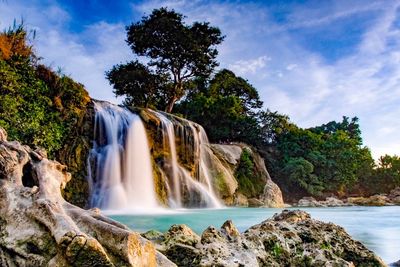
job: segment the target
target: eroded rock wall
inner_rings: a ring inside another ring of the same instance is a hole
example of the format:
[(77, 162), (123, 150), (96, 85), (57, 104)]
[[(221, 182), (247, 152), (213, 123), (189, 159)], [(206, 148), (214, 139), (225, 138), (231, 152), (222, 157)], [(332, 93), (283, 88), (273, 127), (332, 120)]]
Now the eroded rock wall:
[(46, 158), (46, 153), (42, 150), (34, 150), (17, 142), (6, 142), (6, 134), (0, 128), (0, 266), (176, 266), (156, 251), (153, 245), (138, 234), (131, 231), (125, 226), (101, 215), (97, 210), (84, 210), (65, 201), (62, 196), (61, 191), (71, 179), (71, 174), (66, 171), (66, 166)]

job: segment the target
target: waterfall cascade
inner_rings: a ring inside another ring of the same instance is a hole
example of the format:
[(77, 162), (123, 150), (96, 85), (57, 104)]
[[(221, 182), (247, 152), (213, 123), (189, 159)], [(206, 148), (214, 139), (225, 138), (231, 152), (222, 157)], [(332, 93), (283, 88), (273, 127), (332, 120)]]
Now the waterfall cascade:
[[(104, 102), (95, 102), (96, 113), (95, 120), (95, 139), (89, 158), (89, 184), (91, 193), (90, 202), (91, 206), (105, 209), (122, 210), (147, 210), (156, 208), (160, 206), (157, 201), (153, 170), (151, 155), (145, 128), (139, 116), (126, 109)], [(173, 208), (192, 207), (206, 207), (215, 208), (221, 205), (213, 190), (213, 177), (211, 171), (213, 167), (212, 152), (204, 129), (198, 124), (160, 112), (148, 111), (159, 119), (162, 139), (162, 149), (166, 152), (163, 161), (163, 165), (160, 169), (165, 178), (165, 185), (168, 197), (168, 205)], [(188, 156), (195, 167), (189, 171), (182, 163), (182, 153)]]
[(110, 104), (105, 102), (96, 102), (95, 105), (96, 114), (95, 119), (95, 137), (93, 148), (90, 153), (89, 162), (89, 177), (88, 177), (91, 194), (90, 205), (106, 209), (131, 209), (136, 210), (141, 209), (150, 210), (158, 207), (154, 186), (154, 181), (152, 171), (151, 158), (145, 129), (139, 116), (125, 109)]
[[(178, 119), (182, 122), (177, 122), (173, 123), (163, 112), (153, 112), (160, 119), (163, 131), (163, 141), (164, 149), (169, 152), (170, 174), (169, 185), (170, 191), (169, 202), (172, 207), (194, 206), (199, 207), (210, 207), (214, 208), (221, 207), (220, 203), (214, 192), (212, 185), (210, 171), (212, 167), (209, 144), (207, 136), (203, 128), (199, 125), (184, 119)], [(178, 134), (181, 140), (182, 146), (189, 150), (189, 153), (192, 154), (198, 166), (195, 177), (194, 177), (179, 163), (177, 153), (175, 128), (178, 128)], [(186, 201), (181, 198), (183, 193), (187, 193)]]

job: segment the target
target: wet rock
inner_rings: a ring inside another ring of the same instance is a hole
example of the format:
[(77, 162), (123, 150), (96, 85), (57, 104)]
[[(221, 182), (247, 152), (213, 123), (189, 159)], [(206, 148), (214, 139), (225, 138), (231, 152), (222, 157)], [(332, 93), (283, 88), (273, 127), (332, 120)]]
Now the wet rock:
[(98, 211), (84, 210), (67, 202), (62, 198), (61, 191), (71, 178), (65, 166), (55, 161), (48, 160), (44, 152), (33, 150), (16, 142), (1, 142), (0, 143), (0, 266), (161, 266), (176, 266), (156, 250), (153, 244), (136, 233), (132, 232), (125, 226), (101, 215)]
[(248, 207), (259, 207), (264, 206), (264, 202), (262, 202), (262, 201), (255, 198), (251, 198), (249, 199), (248, 200)]
[[(292, 211), (286, 210), (261, 223), (253, 226), (240, 235), (231, 221), (225, 222), (221, 229), (210, 227), (203, 232), (201, 242), (183, 243), (179, 243), (180, 239), (169, 239), (174, 241), (165, 255), (179, 266), (311, 266), (386, 266), (381, 259), (359, 242), (352, 239), (340, 226), (311, 219), (310, 215), (303, 211)], [(184, 232), (191, 233), (186, 227)]]

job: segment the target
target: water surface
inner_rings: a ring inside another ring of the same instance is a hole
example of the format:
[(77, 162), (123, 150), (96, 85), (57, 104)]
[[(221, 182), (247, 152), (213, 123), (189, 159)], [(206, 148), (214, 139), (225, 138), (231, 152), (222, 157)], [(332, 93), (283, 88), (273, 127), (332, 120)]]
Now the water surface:
[[(387, 263), (391, 263), (400, 259), (400, 206), (392, 206), (390, 207), (348, 207), (326, 208), (301, 208), (311, 214), (312, 218), (327, 222), (332, 222), (345, 228), (348, 233), (354, 238), (360, 241), (382, 258)], [(209, 226), (212, 225), (219, 228), (226, 220), (231, 219), (240, 231), (242, 232), (251, 226), (257, 224), (270, 217), (275, 213), (280, 212), (282, 209), (256, 208), (225, 208), (223, 209), (201, 209), (179, 210), (162, 212), (155, 214), (137, 214), (111, 215), (112, 218), (127, 225), (133, 230), (143, 232), (153, 229), (163, 232), (167, 231), (172, 224), (186, 224), (199, 234)]]

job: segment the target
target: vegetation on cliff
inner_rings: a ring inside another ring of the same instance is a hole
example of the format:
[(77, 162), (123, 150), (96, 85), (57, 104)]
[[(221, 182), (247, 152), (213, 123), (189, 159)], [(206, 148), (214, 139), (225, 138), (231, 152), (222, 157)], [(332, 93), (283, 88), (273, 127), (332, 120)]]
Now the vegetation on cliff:
[(7, 130), (10, 139), (19, 141), (33, 147), (44, 147), (52, 159), (56, 158), (68, 166), (75, 179), (70, 182), (64, 192), (66, 198), (74, 203), (84, 207), (87, 193), (87, 185), (85, 181), (86, 173), (86, 164), (87, 154), (90, 148), (91, 120), (87, 118), (90, 98), (83, 86), (62, 73), (53, 71), (48, 67), (40, 63), (39, 57), (35, 53), (30, 41), (34, 36), (34, 32), (27, 31), (22, 25), (16, 25), (0, 33), (0, 126)]
[(73, 81), (70, 77), (53, 71), (40, 63), (29, 42), (29, 36), (34, 34), (26, 31), (22, 25), (16, 25), (0, 34), (0, 125), (6, 129), (11, 139), (18, 140), (28, 145), (45, 147), (51, 157), (55, 157), (57, 151), (61, 150), (67, 139), (73, 131), (76, 123), (90, 99), (82, 85)]

